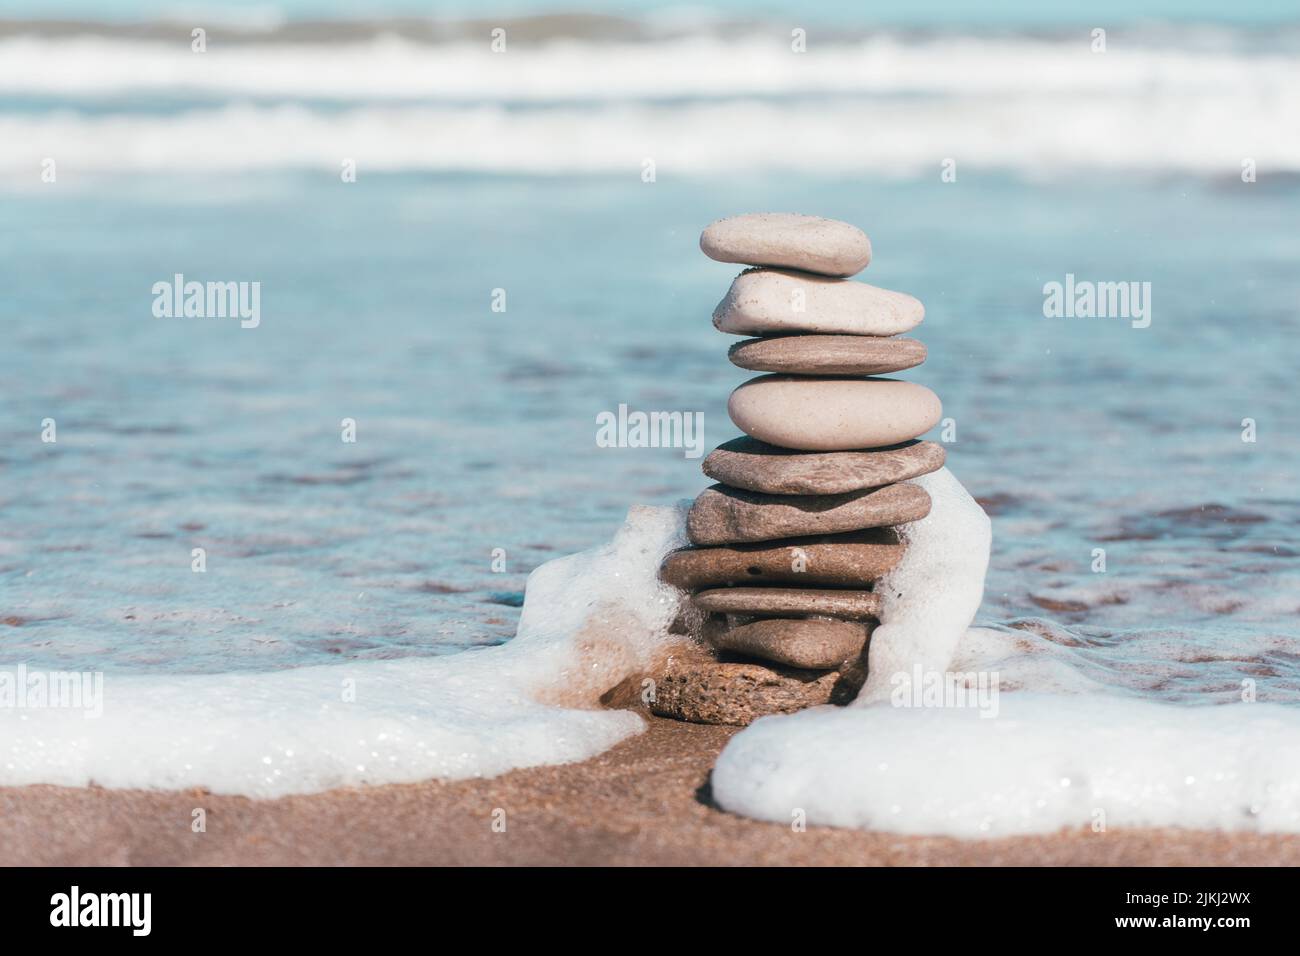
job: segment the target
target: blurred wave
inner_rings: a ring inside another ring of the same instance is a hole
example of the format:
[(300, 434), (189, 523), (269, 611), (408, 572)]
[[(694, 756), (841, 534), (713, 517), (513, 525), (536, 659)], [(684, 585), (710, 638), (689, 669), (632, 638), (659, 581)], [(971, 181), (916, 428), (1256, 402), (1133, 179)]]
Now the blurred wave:
[(188, 26), (10, 21), (0, 30), (0, 170), (29, 169), (46, 157), (75, 156), (74, 168), (91, 172), (335, 168), (345, 156), (374, 171), (626, 172), (650, 157), (664, 172), (711, 174), (733, 168), (933, 175), (946, 158), (965, 166), (1049, 177), (1080, 168), (1237, 175), (1245, 158), (1264, 171), (1300, 172), (1300, 128), (1285, 119), (1300, 95), (1300, 34), (1293, 30), (1152, 26), (1110, 36), (1107, 53), (1093, 53), (1087, 31), (957, 33), (846, 30), (809, 38), (808, 53), (792, 53), (788, 29), (754, 23), (645, 21), (575, 14), (508, 21), (506, 53), (491, 52), (487, 21), (318, 21), (210, 33), (206, 54), (191, 52)]

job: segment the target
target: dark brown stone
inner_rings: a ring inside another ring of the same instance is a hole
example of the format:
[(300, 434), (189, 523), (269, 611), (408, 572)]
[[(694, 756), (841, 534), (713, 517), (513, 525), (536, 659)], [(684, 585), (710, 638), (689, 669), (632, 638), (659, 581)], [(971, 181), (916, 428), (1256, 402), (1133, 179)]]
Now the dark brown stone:
[(717, 649), (793, 667), (818, 670), (834, 669), (860, 655), (874, 626), (873, 622), (814, 619), (767, 618), (740, 624), (730, 623), (725, 616), (712, 616), (704, 627), (704, 639)]
[(819, 335), (788, 335), (746, 339), (730, 347), (728, 355), (731, 362), (740, 368), (777, 373), (819, 375), (878, 375), (911, 368), (922, 364), (927, 354), (926, 346), (918, 340), (903, 337), (823, 334)]
[(660, 576), (665, 582), (687, 591), (733, 585), (791, 584), (801, 586), (823, 585), (861, 587), (879, 578), (897, 565), (905, 549), (893, 529), (868, 529), (841, 535), (788, 539), (780, 541), (704, 548), (687, 548), (670, 553), (661, 565)]
[(762, 493), (785, 495), (811, 494), (816, 495), (837, 494), (899, 482), (938, 470), (945, 462), (945, 452), (942, 445), (929, 441), (915, 441), (873, 450), (811, 453), (780, 448), (743, 435), (718, 447), (701, 463), (704, 473), (715, 480), (734, 487)]
[(721, 659), (704, 648), (689, 644), (649, 675), (654, 683), (654, 694), (650, 704), (651, 710), (658, 715), (699, 723), (745, 726), (762, 716), (792, 712), (824, 704), (846, 704), (854, 699), (866, 679), (865, 655), (845, 664), (841, 670), (819, 671)]
[(880, 597), (871, 591), (839, 589), (733, 587), (704, 590), (693, 596), (693, 604), (703, 612), (763, 616), (817, 616), (859, 621), (877, 618), (880, 610)]
[(896, 525), (924, 518), (930, 511), (930, 498), (925, 490), (913, 484), (902, 483), (835, 495), (768, 495), (715, 484), (698, 496), (689, 512), (687, 525), (689, 538), (695, 545), (720, 545), (843, 532)]

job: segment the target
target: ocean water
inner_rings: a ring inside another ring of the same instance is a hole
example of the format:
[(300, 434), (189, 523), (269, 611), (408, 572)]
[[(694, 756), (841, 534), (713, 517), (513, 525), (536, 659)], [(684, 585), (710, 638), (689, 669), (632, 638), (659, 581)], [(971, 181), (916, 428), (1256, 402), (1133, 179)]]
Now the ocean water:
[[(419, 686), (431, 659), (509, 642), (518, 627), (526, 575), (544, 562), (610, 540), (632, 504), (671, 506), (709, 483), (682, 450), (597, 448), (596, 415), (619, 408), (704, 413), (706, 449), (733, 437), (725, 396), (748, 376), (730, 365), (708, 316), (736, 271), (699, 253), (698, 231), (718, 216), (765, 208), (825, 214), (861, 225), (876, 247), (866, 280), (920, 297), (928, 362), (899, 376), (929, 384), (945, 403), (949, 467), (993, 519), (993, 546), (978, 631), (1022, 690), (1103, 689), (1161, 706), (1234, 702), (1250, 679), (1261, 701), (1293, 706), (1300, 689), (1299, 429), (1293, 407), (1300, 301), (1300, 135), (1289, 115), (1300, 85), (1295, 28), (1145, 24), (1112, 32), (1104, 56), (1066, 26), (972, 33), (856, 30), (796, 58), (784, 27), (718, 28), (653, 20), (633, 39), (584, 35), (516, 42), (504, 57), (453, 28), (444, 40), (364, 25), (314, 43), (286, 26), (231, 36), (200, 57), (148, 28), (89, 28), (75, 36), (28, 24), (0, 30), (0, 376), (0, 666), (99, 671), (128, 689), (137, 726), (200, 685), (245, 714), (244, 735), (272, 717), (252, 703), (319, 675), (313, 694), (283, 698), (300, 724), (347, 673), (392, 674), (386, 707)], [(261, 283), (261, 322), (154, 317), (152, 286), (181, 272), (188, 279)], [(1151, 321), (1044, 317), (1044, 283), (1077, 280), (1150, 282)], [(415, 760), (404, 773), (299, 771), (298, 787), (417, 778), (444, 764)], [(200, 782), (261, 793), (245, 772), (256, 748), (208, 765)], [(61, 753), (54, 775), (20, 736), (23, 779), (75, 779), (85, 755)], [(162, 744), (126, 782), (180, 780)], [(221, 751), (197, 724), (186, 747)], [(1258, 181), (1242, 182), (1242, 160), (1255, 160)], [(206, 551), (206, 572), (191, 571), (193, 548)], [(357, 182), (340, 180), (345, 159), (357, 161)], [(356, 421), (356, 442), (341, 441), (344, 418)]]
[[(596, 415), (618, 409), (702, 411), (707, 448), (735, 436), (724, 400), (747, 375), (731, 366), (709, 316), (734, 271), (704, 258), (695, 243), (702, 224), (734, 210), (775, 207), (834, 213), (867, 228), (877, 247), (869, 278), (925, 301), (928, 362), (902, 375), (935, 388), (956, 428), (948, 463), (994, 516), (996, 543), (983, 612), (997, 622), (1040, 618), (1102, 636), (1155, 627), (1296, 634), (1299, 434), (1291, 409), (1300, 288), (1295, 186), (1113, 176), (1036, 184), (973, 174), (953, 184), (822, 177), (665, 179), (646, 185), (636, 176), (529, 178), (362, 174), (357, 184), (284, 172), (214, 181), (149, 177), (6, 196), (3, 469), (4, 658), (54, 667), (195, 671), (292, 666), (335, 659), (426, 655), (510, 638), (526, 573), (543, 560), (607, 539), (631, 502), (666, 504), (698, 493), (708, 482), (684, 450), (597, 448)], [(1137, 330), (1125, 319), (1045, 319), (1042, 286), (1067, 274), (1152, 282), (1152, 325)], [(154, 319), (151, 286), (175, 275), (262, 282), (262, 323), (246, 330), (234, 319)], [(207, 573), (190, 571), (194, 547), (207, 549)], [(57, 422), (57, 444), (41, 442), (43, 419)], [(342, 419), (357, 421), (357, 442), (342, 442)], [(506, 312), (491, 311), (495, 288), (506, 289)], [(1244, 418), (1256, 420), (1256, 442), (1242, 442)], [(1105, 573), (1092, 572), (1095, 548), (1106, 549)]]

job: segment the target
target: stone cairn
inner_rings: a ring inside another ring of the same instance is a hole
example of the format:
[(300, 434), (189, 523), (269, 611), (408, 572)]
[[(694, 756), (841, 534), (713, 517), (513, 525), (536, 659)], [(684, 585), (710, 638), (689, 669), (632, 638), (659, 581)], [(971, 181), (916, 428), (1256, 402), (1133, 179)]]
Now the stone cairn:
[(701, 464), (705, 474), (718, 482), (698, 496), (688, 514), (688, 534), (693, 546), (668, 554), (660, 568), (661, 579), (692, 594), (686, 628), (699, 638), (669, 659), (659, 672), (652, 709), (659, 714), (702, 723), (746, 724), (760, 716), (852, 700), (866, 677), (866, 646), (881, 607), (872, 585), (898, 563), (904, 548), (893, 528), (929, 514), (929, 495), (907, 480), (939, 469), (945, 461), (942, 445), (915, 439), (938, 423), (942, 409), (937, 395), (922, 385), (874, 376), (918, 366), (927, 354), (922, 342), (898, 336), (921, 323), (924, 307), (914, 297), (851, 280), (872, 258), (869, 237), (848, 223), (795, 214), (749, 214), (716, 221), (701, 234), (700, 247), (712, 260), (747, 265), (714, 312), (713, 323), (721, 332), (749, 336), (728, 350), (733, 365), (765, 373), (742, 384), (729, 398), (728, 415), (745, 434), (718, 447)]

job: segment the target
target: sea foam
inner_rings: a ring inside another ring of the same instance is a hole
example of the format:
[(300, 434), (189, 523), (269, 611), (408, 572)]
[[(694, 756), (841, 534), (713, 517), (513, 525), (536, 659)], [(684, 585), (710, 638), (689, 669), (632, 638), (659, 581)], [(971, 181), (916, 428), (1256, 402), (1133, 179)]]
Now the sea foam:
[(1214, 829), (1300, 832), (1300, 711), (1273, 703), (1183, 707), (1109, 694), (1068, 695), (1021, 692), (1002, 695), (996, 719), (986, 720), (973, 708), (896, 708), (886, 704), (830, 710), (822, 708), (757, 721), (731, 741), (718, 760), (711, 782), (715, 799), (728, 811), (789, 824), (800, 810), (808, 823), (908, 833), (977, 837), (1049, 832), (1068, 827), (1167, 826)]
[(680, 593), (658, 582), (657, 568), (665, 552), (684, 543), (682, 509), (634, 507), (611, 543), (539, 566), (530, 576), (517, 636), (506, 645), (431, 659), (354, 663), (253, 674), (171, 675), (105, 675), (101, 717), (56, 707), (0, 707), (0, 785), (50, 784), (123, 788), (206, 788), (214, 792), (270, 797), (355, 785), (490, 776), (515, 768), (578, 761), (599, 753), (643, 729), (643, 720), (633, 712), (600, 709), (600, 695), (627, 677), (647, 670), (678, 611)]
[(904, 559), (873, 588), (881, 597), (881, 623), (872, 634), (869, 648), (867, 680), (854, 706), (877, 703), (906, 688), (915, 667), (930, 673), (946, 670), (962, 637), (980, 607), (989, 559), (992, 534), (989, 518), (946, 467), (912, 481), (928, 492), (932, 508), (925, 519), (899, 527), (899, 536), (907, 545)]
[[(1247, 660), (1235, 675), (1222, 667), (1230, 652), (1206, 655), (1204, 647), (1183, 648), (1157, 637), (1133, 641), (1135, 654), (1108, 648), (1102, 661), (1093, 647), (1054, 641), (1051, 631), (972, 628), (988, 558), (989, 521), (977, 504), (945, 469), (915, 481), (930, 492), (935, 506), (928, 517), (899, 529), (909, 547), (898, 567), (877, 586), (886, 594), (869, 654), (870, 678), (854, 705), (762, 718), (732, 739), (717, 761), (711, 781), (714, 798), (727, 810), (766, 820), (972, 837), (1048, 832), (1070, 827), (1161, 826), (1300, 832), (1300, 708), (1256, 701)], [(917, 706), (916, 677), (936, 674), (960, 676), (959, 688), (992, 683), (993, 692), (971, 707), (971, 694)], [(1233, 702), (1212, 707), (1166, 703), (1167, 698)]]

